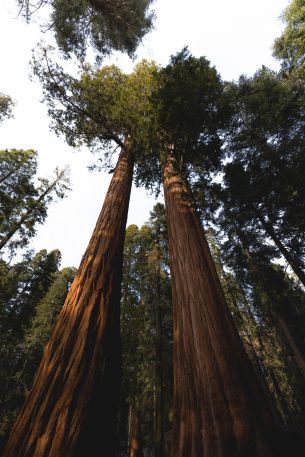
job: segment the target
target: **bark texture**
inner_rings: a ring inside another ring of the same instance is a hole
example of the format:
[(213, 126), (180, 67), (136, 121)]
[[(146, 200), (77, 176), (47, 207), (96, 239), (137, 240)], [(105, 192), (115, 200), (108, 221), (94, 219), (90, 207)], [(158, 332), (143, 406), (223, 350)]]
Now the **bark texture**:
[(172, 457), (282, 457), (302, 455), (301, 444), (294, 444), (285, 433), (281, 433), (269, 407), (268, 401), (245, 352), (227, 306), (198, 215), (195, 210), (190, 197), (188, 188), (178, 170), (173, 153), (169, 155), (163, 167), (165, 201), (166, 205), (172, 285), (174, 332), (174, 415)]
[(115, 445), (115, 421), (119, 394), (121, 365), (119, 312), (123, 248), (133, 169), (133, 160), (127, 146), (121, 153), (100, 214), (94, 231), (51, 338), (47, 346), (33, 385), (26, 402), (16, 422), (2, 457), (75, 457), (94, 456), (113, 457)]
[(156, 238), (157, 248), (156, 271), (156, 297), (157, 299), (155, 305), (155, 329), (156, 333), (155, 338), (155, 387), (154, 410), (154, 448), (153, 457), (164, 457), (164, 446), (163, 423), (163, 355), (163, 346), (162, 321), (161, 272), (161, 256), (160, 237), (159, 228), (157, 228)]
[(130, 435), (129, 439), (130, 443), (129, 450), (129, 457), (143, 457), (141, 438), (140, 427), (140, 422), (139, 413), (137, 409), (133, 406), (131, 404), (130, 409)]

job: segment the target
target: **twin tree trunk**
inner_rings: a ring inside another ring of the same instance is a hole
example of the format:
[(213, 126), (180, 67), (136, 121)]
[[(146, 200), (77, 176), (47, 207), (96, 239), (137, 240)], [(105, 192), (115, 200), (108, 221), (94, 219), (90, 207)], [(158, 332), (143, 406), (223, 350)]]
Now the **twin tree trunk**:
[(16, 422), (2, 457), (98, 457), (113, 457), (116, 443), (115, 434), (115, 424), (120, 384), (121, 360), (120, 335), (120, 302), (123, 248), (133, 170), (133, 160), (127, 146), (121, 153), (101, 212), (91, 239), (54, 330), (53, 334), (47, 346), (33, 385), (26, 402)]
[(174, 321), (173, 337), (174, 351), (174, 415), (172, 457), (281, 457), (303, 455), (286, 435), (280, 432), (263, 390), (247, 357), (227, 306), (198, 215), (195, 210), (189, 195), (189, 190), (179, 172), (174, 156), (170, 153), (163, 167), (165, 197), (172, 282), (173, 317)]

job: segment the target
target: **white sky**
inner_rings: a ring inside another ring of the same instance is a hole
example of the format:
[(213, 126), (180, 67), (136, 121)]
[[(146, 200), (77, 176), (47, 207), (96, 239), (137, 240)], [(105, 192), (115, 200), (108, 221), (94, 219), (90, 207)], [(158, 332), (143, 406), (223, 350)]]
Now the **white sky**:
[[(14, 119), (5, 121), (0, 127), (0, 148), (31, 148), (39, 151), (39, 175), (44, 176), (49, 175), (56, 166), (70, 165), (73, 190), (65, 200), (51, 205), (46, 223), (38, 228), (38, 233), (31, 245), (36, 251), (45, 248), (49, 250), (59, 248), (63, 257), (62, 266), (77, 266), (85, 250), (103, 201), (111, 176), (106, 173), (88, 172), (87, 167), (94, 159), (86, 149), (74, 151), (50, 131), (46, 107), (40, 103), (41, 93), (39, 83), (30, 81), (28, 63), (31, 57), (31, 51), (42, 36), (36, 23), (26, 25), (21, 18), (16, 18), (15, 0), (1, 0), (0, 9), (0, 91), (10, 95), (17, 103), (14, 109)], [(154, 6), (156, 14), (155, 30), (147, 36), (138, 51), (138, 60), (143, 58), (152, 59), (163, 65), (167, 64), (169, 56), (181, 50), (183, 46), (188, 45), (191, 52), (196, 56), (205, 55), (226, 80), (237, 79), (241, 73), (252, 75), (262, 64), (276, 69), (278, 65), (272, 57), (272, 44), (283, 28), (279, 17), (289, 0), (156, 0)], [(134, 223), (140, 225), (147, 221), (155, 200), (142, 189), (133, 189), (129, 213), (128, 224)], [(134, 63), (129, 60), (127, 56), (118, 55), (113, 58), (114, 62), (125, 70), (130, 71)]]

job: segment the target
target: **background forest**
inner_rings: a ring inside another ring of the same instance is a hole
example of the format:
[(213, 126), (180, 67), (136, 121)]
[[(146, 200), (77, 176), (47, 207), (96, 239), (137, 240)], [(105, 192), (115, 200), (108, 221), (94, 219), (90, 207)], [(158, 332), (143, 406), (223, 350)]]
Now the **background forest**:
[[(262, 65), (252, 76), (243, 75), (236, 81), (225, 81), (206, 57), (194, 57), (186, 47), (171, 57), (166, 66), (142, 59), (129, 73), (102, 60), (116, 49), (132, 57), (144, 36), (152, 29), (154, 17), (150, 0), (118, 2), (91, 0), (71, 2), (45, 0), (34, 6), (31, 2), (18, 0), (21, 15), (31, 24), (38, 8), (47, 8), (57, 50), (41, 45), (34, 51), (30, 70), (42, 88), (52, 130), (74, 148), (86, 145), (95, 155), (95, 168), (107, 168), (112, 180), (93, 234), (78, 270), (72, 266), (60, 269), (60, 250), (28, 250), (38, 227), (46, 221), (49, 205), (66, 197), (71, 190), (68, 168), (55, 168), (52, 178), (38, 177), (38, 154), (33, 149), (2, 149), (0, 153), (0, 447), (3, 457), (59, 456), (154, 457), (209, 457), (254, 456), (295, 457), (304, 455), (305, 411), (305, 205), (305, 87), (304, 83), (305, 29), (305, 1), (292, 0), (283, 14), (285, 28), (272, 49), (281, 66), (277, 72)], [(126, 223), (132, 182), (164, 197), (165, 203), (157, 202), (143, 226)], [(8, 94), (0, 94), (0, 123), (14, 113), (14, 103)], [(57, 54), (79, 60), (77, 75), (57, 59)], [(97, 64), (84, 63), (89, 45), (96, 55)]]

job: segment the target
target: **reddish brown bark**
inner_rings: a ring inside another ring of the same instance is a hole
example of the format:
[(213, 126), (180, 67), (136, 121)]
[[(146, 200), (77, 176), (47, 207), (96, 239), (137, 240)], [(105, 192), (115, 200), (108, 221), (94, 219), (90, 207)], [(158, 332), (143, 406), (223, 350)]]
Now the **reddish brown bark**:
[(54, 330), (53, 334), (47, 346), (31, 391), (14, 427), (2, 457), (72, 457), (97, 456), (110, 457), (114, 456), (115, 438), (115, 423), (120, 383), (120, 367), (121, 363), (119, 311), (123, 248), (133, 169), (133, 161), (127, 147), (121, 153), (99, 217), (91, 239)]
[(286, 438), (285, 434), (281, 434), (269, 407), (268, 401), (245, 352), (227, 307), (199, 218), (190, 199), (189, 191), (178, 171), (174, 157), (170, 153), (163, 168), (165, 198), (168, 229), (174, 321), (174, 414), (172, 457), (287, 457), (287, 445), (292, 451), (292, 455), (301, 455)]
[(130, 408), (130, 430), (129, 443), (130, 441), (129, 450), (129, 457), (143, 457), (140, 428), (140, 422), (139, 413), (135, 407), (131, 405)]

